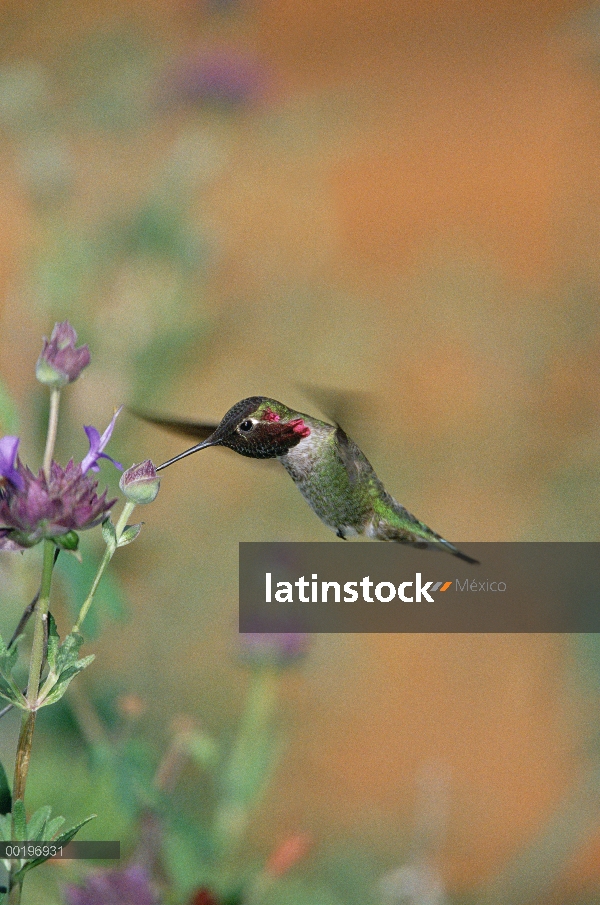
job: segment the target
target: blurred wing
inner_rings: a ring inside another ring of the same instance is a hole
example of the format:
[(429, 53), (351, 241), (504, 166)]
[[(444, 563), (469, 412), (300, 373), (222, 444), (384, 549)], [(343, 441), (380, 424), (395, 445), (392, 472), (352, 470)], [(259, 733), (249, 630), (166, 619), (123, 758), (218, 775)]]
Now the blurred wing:
[[(164, 417), (140, 411), (139, 409), (128, 408), (128, 411), (137, 417), (143, 420), (163, 428), (171, 432), (197, 439), (200, 442), (209, 438), (219, 425), (214, 423), (195, 422), (190, 420)], [(276, 459), (261, 460), (262, 467), (267, 467), (280, 466)]]
[(342, 428), (341, 423), (356, 422), (360, 420), (364, 423), (366, 419), (363, 413), (373, 409), (372, 395), (364, 391), (345, 391), (305, 384), (298, 384), (301, 391), (319, 407), (323, 413), (336, 428), (335, 439), (338, 456), (345, 466), (351, 484), (355, 484), (359, 475), (359, 466), (357, 460), (357, 449), (354, 443)]
[(317, 406), (332, 424), (346, 424), (353, 434), (357, 434), (355, 428), (367, 423), (375, 409), (376, 401), (372, 393), (362, 390), (343, 390), (323, 387), (311, 384), (299, 383), (297, 385), (301, 392)]
[(355, 453), (353, 449), (354, 445), (341, 426), (337, 423), (336, 427), (335, 438), (338, 454), (346, 469), (351, 484), (357, 483), (358, 475), (358, 467)]
[(207, 439), (216, 429), (218, 425), (182, 419), (164, 417), (140, 411), (140, 410), (130, 408), (129, 411), (137, 417), (141, 419), (170, 431), (186, 436), (192, 437), (200, 441)]

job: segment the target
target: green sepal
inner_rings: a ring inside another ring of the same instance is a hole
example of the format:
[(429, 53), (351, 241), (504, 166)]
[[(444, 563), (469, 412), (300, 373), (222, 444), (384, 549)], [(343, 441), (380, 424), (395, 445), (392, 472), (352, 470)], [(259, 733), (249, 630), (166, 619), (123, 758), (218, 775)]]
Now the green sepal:
[(109, 515), (102, 523), (102, 534), (105, 544), (109, 547), (115, 547), (117, 543), (116, 530)]
[[(86, 818), (78, 824), (62, 834), (55, 839), (51, 840), (55, 846), (64, 846), (70, 842), (81, 828), (97, 816), (94, 814)], [(20, 880), (27, 871), (43, 863), (49, 859), (50, 855), (46, 856), (41, 856), (25, 863), (14, 875), (14, 880)]]
[(57, 547), (64, 550), (72, 552), (77, 551), (79, 544), (79, 536), (76, 532), (71, 530), (66, 534), (54, 537), (52, 539)]
[(67, 385), (69, 381), (68, 377), (57, 369), (44, 359), (40, 357), (37, 362), (35, 372), (37, 380), (48, 387), (55, 389), (60, 389)]
[(15, 841), (26, 841), (27, 826), (25, 806), (22, 799), (16, 799), (13, 805), (12, 816), (14, 828)]
[(121, 535), (117, 543), (118, 548), (124, 546), (135, 540), (140, 533), (143, 523), (138, 523), (140, 524), (127, 525)]
[(12, 796), (6, 773), (1, 761), (0, 764), (0, 815), (10, 814), (12, 806)]

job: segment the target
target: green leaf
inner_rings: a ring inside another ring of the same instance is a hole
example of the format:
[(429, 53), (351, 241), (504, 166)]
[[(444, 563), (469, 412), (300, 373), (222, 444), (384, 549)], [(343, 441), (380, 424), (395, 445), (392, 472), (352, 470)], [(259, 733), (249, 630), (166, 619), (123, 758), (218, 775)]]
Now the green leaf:
[(114, 546), (117, 542), (115, 526), (109, 516), (102, 523), (102, 536), (107, 546)]
[(55, 619), (49, 611), (48, 613), (48, 630), (47, 653), (47, 660), (50, 671), (56, 671), (57, 656), (60, 644), (60, 640)]
[(44, 698), (39, 702), (38, 707), (48, 706), (55, 703), (62, 698), (73, 678), (90, 664), (95, 659), (95, 655), (91, 654), (62, 670), (58, 678), (48, 691), (44, 691)]
[(142, 527), (142, 523), (131, 525), (126, 526), (119, 539), (117, 546), (120, 547), (127, 545), (136, 539), (140, 532)]
[(28, 709), (26, 698), (14, 683), (7, 682), (4, 678), (0, 676), (0, 695), (10, 702), (13, 705), (23, 710)]
[(179, 818), (170, 824), (168, 831), (165, 835), (163, 845), (163, 855), (169, 877), (178, 901), (188, 901), (194, 890), (201, 886), (210, 884), (211, 876), (210, 851), (210, 844), (209, 840), (199, 827)]
[(98, 816), (96, 814), (92, 814), (70, 829), (61, 834), (54, 840), (57, 845), (65, 845), (72, 840), (82, 827)]
[(0, 636), (0, 694), (12, 703), (21, 708), (26, 710), (26, 700), (13, 676), (13, 670), (18, 657), (18, 651), (16, 643), (9, 650)]
[(38, 696), (38, 707), (47, 706), (54, 703), (62, 698), (71, 680), (94, 660), (93, 654), (78, 660), (78, 652), (85, 639), (78, 633), (70, 633), (58, 647), (59, 638), (55, 623), (49, 625), (48, 659), (49, 671)]
[(2, 764), (0, 763), (0, 816), (9, 815), (9, 821), (12, 805), (12, 796), (5, 770)]
[(18, 652), (16, 643), (12, 645), (10, 650), (6, 645), (0, 635), (0, 672), (4, 675), (10, 676), (18, 658)]
[(12, 802), (12, 796), (6, 773), (2, 763), (0, 763), (0, 815), (8, 814), (11, 812)]
[(77, 658), (79, 650), (84, 641), (83, 635), (74, 632), (67, 635), (58, 650), (56, 660), (56, 667), (59, 674), (74, 664)]
[(9, 650), (0, 635), (0, 695), (4, 697), (19, 708), (26, 709), (27, 705), (26, 700), (22, 692), (13, 675), (13, 670), (18, 658), (18, 651), (16, 642)]
[(38, 841), (44, 839), (44, 832), (46, 825), (51, 813), (51, 806), (47, 805), (38, 809), (32, 816), (28, 822), (27, 829), (27, 839), (31, 841)]
[(13, 818), (15, 837), (17, 841), (26, 841), (27, 823), (24, 803), (22, 799), (17, 799), (14, 801), (12, 814)]
[[(64, 846), (71, 841), (80, 829), (98, 815), (93, 814), (88, 817), (75, 826), (62, 834), (53, 841), (56, 846)], [(14, 875), (14, 879), (21, 879), (27, 871), (43, 863), (48, 860), (50, 856), (41, 856), (25, 863)]]
[(10, 841), (12, 833), (12, 817), (10, 813), (4, 815), (0, 815), (0, 839), (3, 841)]
[(58, 832), (65, 822), (65, 818), (61, 816), (57, 816), (48, 822), (45, 829), (45, 837), (44, 841), (49, 841), (53, 840), (57, 832)]
[(223, 788), (224, 800), (242, 809), (252, 808), (261, 796), (275, 768), (280, 752), (280, 739), (272, 732), (263, 730), (256, 733), (246, 744), (234, 751), (223, 775)]

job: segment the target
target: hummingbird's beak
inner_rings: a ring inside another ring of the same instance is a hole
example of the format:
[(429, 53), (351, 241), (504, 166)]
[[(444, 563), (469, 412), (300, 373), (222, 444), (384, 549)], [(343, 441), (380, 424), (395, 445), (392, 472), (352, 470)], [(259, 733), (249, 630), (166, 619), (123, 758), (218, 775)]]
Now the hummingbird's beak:
[(214, 432), (209, 438), (176, 456), (167, 461), (156, 468), (157, 473), (158, 472), (177, 461), (205, 448), (218, 445), (220, 438), (214, 435), (218, 432)]

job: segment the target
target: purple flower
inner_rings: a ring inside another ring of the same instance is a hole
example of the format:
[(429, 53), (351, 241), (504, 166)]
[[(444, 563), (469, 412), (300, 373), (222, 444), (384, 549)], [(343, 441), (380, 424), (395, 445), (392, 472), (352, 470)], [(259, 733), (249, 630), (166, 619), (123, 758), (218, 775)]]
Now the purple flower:
[[(22, 477), (15, 466), (20, 438), (12, 436), (6, 436), (0, 439), (0, 476), (13, 485), (18, 490), (23, 490), (25, 485)], [(0, 480), (0, 495), (2, 482)]]
[(136, 865), (130, 865), (126, 867), (92, 873), (86, 880), (83, 886), (79, 885), (69, 885), (64, 888), (64, 897), (67, 905), (159, 905), (159, 899), (152, 886), (149, 875), (143, 867)]
[(75, 345), (77, 334), (69, 322), (56, 323), (52, 333), (50, 339), (44, 338), (44, 345), (36, 366), (36, 376), (39, 381), (52, 388), (59, 389), (78, 378), (83, 370), (90, 362), (90, 353), (87, 344), (76, 349)]
[(122, 405), (114, 414), (107, 428), (101, 437), (97, 429), (91, 426), (85, 426), (84, 430), (88, 438), (90, 445), (90, 449), (84, 458), (81, 463), (82, 474), (85, 474), (88, 470), (99, 471), (98, 458), (105, 458), (112, 462), (118, 469), (122, 470), (123, 466), (110, 456), (103, 452), (110, 439), (113, 432), (116, 420), (123, 407)]
[(249, 103), (261, 97), (264, 93), (265, 75), (258, 63), (251, 57), (235, 49), (225, 48), (201, 52), (182, 64), (177, 72), (171, 78), (170, 94), (188, 103), (213, 103), (230, 106), (237, 106)]
[(82, 472), (81, 466), (71, 460), (64, 470), (57, 462), (52, 462), (49, 482), (41, 468), (37, 477), (18, 460), (15, 468), (23, 486), (19, 489), (8, 484), (0, 497), (0, 550), (20, 550), (33, 546), (45, 538), (59, 538), (73, 532), (94, 527), (103, 521), (116, 500), (107, 500), (106, 491), (99, 497), (97, 493), (98, 484)]
[(306, 633), (292, 632), (285, 633), (240, 633), (241, 656), (244, 661), (253, 664), (263, 665), (286, 666), (295, 662), (304, 657), (308, 649), (310, 635)]

